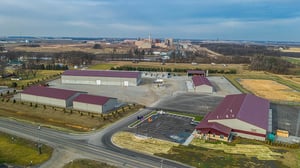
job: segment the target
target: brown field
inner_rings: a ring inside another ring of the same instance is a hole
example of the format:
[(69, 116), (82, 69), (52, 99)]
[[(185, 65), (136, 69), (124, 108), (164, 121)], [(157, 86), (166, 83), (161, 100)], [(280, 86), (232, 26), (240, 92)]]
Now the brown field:
[(286, 86), (271, 80), (257, 79), (240, 79), (240, 81), (239, 81), (242, 86), (248, 90), (249, 90), (258, 96), (260, 96), (270, 100), (280, 101), (283, 100), (287, 101), (300, 102), (300, 93)]
[(291, 47), (288, 49), (280, 50), (283, 52), (300, 52), (300, 47)]
[(273, 157), (275, 156), (282, 156), (282, 154), (280, 153), (275, 152), (271, 151), (268, 147), (264, 145), (244, 144), (237, 144), (234, 146), (230, 146), (226, 144), (220, 143), (222, 144), (205, 143), (204, 140), (198, 139), (200, 138), (195, 138), (192, 142), (191, 144), (197, 146), (203, 147), (205, 148), (217, 150), (221, 150), (225, 152), (225, 153), (236, 154), (243, 154), (247, 156), (248, 157), (255, 157), (259, 159), (260, 160), (275, 160), (277, 159)]
[(93, 45), (95, 44), (53, 44), (47, 45), (49, 44), (45, 45), (41, 45), (40, 47), (31, 47), (17, 46), (13, 47), (13, 50), (19, 51), (32, 52), (49, 52), (53, 53), (62, 52), (74, 51), (78, 51), (96, 54), (108, 53), (109, 54), (113, 52), (113, 48), (117, 48), (116, 51), (116, 53), (127, 53), (128, 49), (120, 47), (114, 46), (104, 46), (103, 49), (93, 49)]
[(113, 143), (114, 143), (119, 146), (124, 148), (140, 152), (148, 153), (149, 154), (162, 153), (166, 153), (174, 146), (178, 146), (179, 144), (172, 142), (162, 140), (153, 138), (146, 138), (135, 136), (135, 134), (127, 132), (119, 132), (115, 134), (114, 135), (112, 138)]

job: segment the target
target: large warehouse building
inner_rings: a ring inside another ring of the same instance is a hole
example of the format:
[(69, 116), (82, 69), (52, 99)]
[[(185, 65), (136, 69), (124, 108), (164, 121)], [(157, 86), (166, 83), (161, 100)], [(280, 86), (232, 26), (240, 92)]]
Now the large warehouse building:
[(223, 101), (219, 104), (215, 110), (207, 114), (203, 120), (199, 124), (196, 128), (201, 137), (208, 139), (215, 139), (227, 141), (231, 141), (232, 136), (238, 136), (251, 139), (265, 140), (268, 128), (269, 108), (269, 101), (265, 99), (249, 94), (238, 94), (234, 95), (229, 95), (225, 97)]
[(194, 92), (208, 93), (212, 93), (213, 91), (213, 87), (209, 80), (204, 76), (193, 76), (192, 79), (193, 86), (194, 90)]
[(61, 82), (64, 84), (78, 84), (99, 85), (107, 85), (126, 86), (136, 86), (140, 84), (141, 80), (141, 72), (135, 71), (106, 71), (86, 70), (66, 70), (61, 76)]
[(44, 87), (42, 86), (34, 86), (27, 88), (21, 92), (21, 101), (26, 101), (36, 103), (45, 104), (54, 106), (63, 107), (65, 108), (73, 105), (72, 103), (73, 99), (79, 95), (81, 93), (80, 92), (69, 90), (60, 89)]
[(115, 108), (117, 104), (117, 99), (115, 98), (106, 97), (93, 95), (83, 94), (80, 95), (74, 99), (73, 104), (73, 108), (77, 110), (81, 110), (98, 113), (104, 113)]

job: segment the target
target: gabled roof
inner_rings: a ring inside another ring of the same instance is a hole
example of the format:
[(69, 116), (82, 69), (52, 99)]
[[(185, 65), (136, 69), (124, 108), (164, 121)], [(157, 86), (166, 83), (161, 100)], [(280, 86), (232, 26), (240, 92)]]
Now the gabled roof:
[(52, 88), (41, 86), (34, 86), (27, 88), (20, 93), (27, 94), (38, 96), (48, 97), (50, 98), (63, 99), (65, 100), (77, 93), (79, 93), (76, 91), (68, 90)]
[(212, 85), (208, 79), (206, 77), (202, 76), (193, 76), (192, 79), (194, 86), (207, 85), (212, 86)]
[(238, 119), (242, 121), (247, 122), (258, 127), (268, 130), (268, 121), (269, 105), (269, 101), (251, 94), (237, 94), (235, 95), (227, 95), (224, 99), (217, 107), (214, 111), (210, 112), (208, 119), (209, 120)]
[(208, 133), (209, 131), (209, 129), (213, 129), (223, 133), (225, 135), (229, 135), (232, 129), (228, 127), (218, 123), (214, 122), (208, 122), (208, 118), (210, 118), (210, 113), (208, 113), (205, 117), (196, 127), (196, 129), (202, 129), (202, 133)]
[(65, 70), (62, 75), (65, 76), (84, 76), (101, 77), (111, 77), (128, 78), (138, 78), (140, 76), (140, 72), (136, 71), (113, 71), (109, 70), (105, 71), (91, 70)]
[(104, 105), (109, 99), (113, 99), (109, 97), (100, 96), (92, 95), (84, 94), (80, 94), (80, 95), (76, 97), (73, 101), (74, 102), (78, 102), (91, 104), (100, 105)]

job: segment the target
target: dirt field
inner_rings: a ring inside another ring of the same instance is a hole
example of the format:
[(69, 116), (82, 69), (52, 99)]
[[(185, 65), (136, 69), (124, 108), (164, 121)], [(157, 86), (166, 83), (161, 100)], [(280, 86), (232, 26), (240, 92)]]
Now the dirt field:
[(280, 101), (284, 100), (285, 101), (300, 102), (300, 93), (284, 85), (283, 85), (271, 80), (255, 79), (240, 79), (240, 81), (239, 81), (242, 86), (248, 90), (261, 97), (263, 97), (270, 100)]
[(113, 143), (121, 147), (140, 152), (144, 152), (149, 154), (160, 153), (167, 153), (173, 146), (177, 146), (180, 144), (153, 138), (148, 138), (136, 136), (134, 133), (126, 132), (119, 132), (115, 134), (114, 135), (112, 138)]
[(300, 48), (298, 47), (291, 47), (288, 49), (280, 50), (283, 52), (300, 52)]
[(16, 46), (12, 48), (17, 51), (36, 52), (49, 52), (53, 53), (59, 52), (78, 51), (84, 52), (97, 54), (102, 53), (112, 53), (114, 47), (117, 48), (116, 54), (117, 53), (127, 53), (127, 49), (126, 48), (122, 48), (115, 46), (111, 45), (107, 45), (103, 44), (101, 44), (106, 46), (102, 48), (104, 49), (93, 49), (94, 44), (83, 44), (77, 43), (79, 44), (43, 44), (39, 47), (34, 47)]

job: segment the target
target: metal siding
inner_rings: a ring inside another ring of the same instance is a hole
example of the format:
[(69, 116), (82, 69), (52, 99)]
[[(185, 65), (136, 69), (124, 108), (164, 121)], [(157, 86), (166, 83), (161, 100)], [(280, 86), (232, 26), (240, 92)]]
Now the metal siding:
[(66, 107), (66, 101), (64, 100), (51, 98), (39, 96), (30, 95), (26, 94), (21, 94), (21, 99), (22, 101), (26, 101), (36, 103), (49, 105), (61, 107)]
[(117, 104), (117, 99), (109, 99), (103, 106), (103, 113), (105, 113), (110, 110), (114, 109)]
[[(61, 80), (63, 84), (82, 84), (93, 85), (97, 85), (97, 80), (99, 80), (101, 81), (101, 85), (107, 85), (122, 86), (124, 85), (124, 81), (128, 81), (129, 82), (129, 86), (135, 86), (139, 85), (137, 83), (138, 79), (134, 78), (124, 78), (106, 77), (97, 77), (79, 76), (63, 76), (62, 74)], [(140, 83), (140, 78), (139, 81)]]
[(102, 106), (100, 105), (96, 105), (85, 103), (78, 102), (74, 101), (73, 104), (73, 108), (77, 110), (80, 110), (84, 111), (98, 113), (102, 113)]
[(220, 119), (218, 120), (209, 120), (209, 122), (216, 122), (231, 128), (234, 129), (242, 130), (250, 132), (253, 132), (254, 129), (256, 133), (265, 134), (266, 134), (266, 130), (256, 126), (240, 120), (236, 119)]
[(213, 87), (212, 86), (204, 85), (199, 85), (201, 86), (196, 86), (195, 89), (196, 93), (197, 92), (212, 93), (213, 91)]

